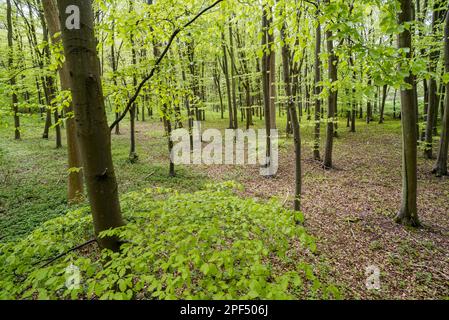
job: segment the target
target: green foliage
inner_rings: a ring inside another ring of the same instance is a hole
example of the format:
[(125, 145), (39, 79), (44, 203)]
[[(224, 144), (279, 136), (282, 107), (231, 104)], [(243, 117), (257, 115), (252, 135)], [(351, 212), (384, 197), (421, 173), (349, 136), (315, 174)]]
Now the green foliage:
[[(209, 185), (204, 191), (182, 194), (170, 189), (156, 188), (130, 193), (123, 197), (124, 214), (128, 223), (125, 227), (104, 232), (103, 236), (117, 236), (124, 241), (121, 253), (101, 252), (91, 246), (68, 254), (47, 267), (42, 267), (45, 261), (79, 244), (92, 237), (91, 218), (88, 209), (79, 209), (48, 222), (21, 241), (8, 243), (0, 247), (0, 298), (49, 299), (281, 299), (332, 297), (340, 297), (336, 286), (324, 287), (313, 272), (313, 267), (304, 261), (304, 255), (315, 250), (315, 243), (302, 226), (295, 225), (295, 215), (302, 220), (302, 216), (284, 208), (276, 199), (264, 204), (253, 199), (241, 199), (234, 192), (241, 187), (231, 182), (213, 186)], [(78, 267), (81, 273), (80, 287), (70, 290), (66, 288), (66, 268), (71, 265)]]

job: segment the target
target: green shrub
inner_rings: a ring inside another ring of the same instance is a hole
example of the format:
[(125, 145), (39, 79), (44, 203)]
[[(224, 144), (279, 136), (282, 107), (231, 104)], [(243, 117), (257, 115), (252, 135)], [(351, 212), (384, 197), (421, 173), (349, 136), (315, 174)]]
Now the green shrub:
[[(121, 252), (99, 251), (94, 244), (69, 253), (44, 268), (46, 261), (93, 237), (89, 210), (85, 208), (74, 211), (46, 223), (23, 240), (5, 244), (0, 247), (0, 298), (7, 299), (285, 299), (330, 297), (330, 293), (338, 298), (338, 291), (334, 286), (324, 287), (313, 273), (312, 266), (304, 262), (302, 257), (315, 250), (315, 243), (302, 226), (295, 225), (295, 219), (303, 220), (302, 215), (286, 209), (275, 199), (263, 204), (253, 199), (243, 199), (235, 195), (236, 184), (230, 182), (214, 186), (208, 186), (206, 190), (190, 194), (180, 194), (170, 189), (150, 189), (125, 195), (122, 200), (124, 214), (128, 224), (123, 228), (107, 231), (103, 235), (116, 235), (124, 241)], [(81, 278), (80, 287), (68, 289), (66, 285), (67, 276), (66, 269), (70, 264), (79, 268)]]

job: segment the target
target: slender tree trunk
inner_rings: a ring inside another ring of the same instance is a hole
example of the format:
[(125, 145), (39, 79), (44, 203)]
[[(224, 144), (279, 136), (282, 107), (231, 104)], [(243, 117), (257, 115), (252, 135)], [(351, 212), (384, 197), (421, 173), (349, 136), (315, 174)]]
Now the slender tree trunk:
[[(268, 41), (267, 39), (269, 51), (269, 69), (270, 95), (270, 129), (277, 129), (277, 123), (276, 106), (277, 98), (276, 75), (276, 53), (274, 49), (274, 44), (275, 40), (274, 35), (274, 31), (272, 32), (267, 32)], [(274, 24), (273, 17), (275, 15), (271, 15), (268, 20), (268, 28), (272, 28)], [(267, 7), (268, 10), (272, 11), (272, 8)]]
[(271, 10), (266, 5), (262, 9), (263, 13), (262, 18), (262, 45), (263, 49), (262, 66), (263, 94), (264, 98), (264, 108), (265, 126), (267, 138), (266, 149), (267, 156), (268, 162), (264, 165), (268, 166), (270, 165), (271, 157), (271, 121), (270, 119), (272, 115), (271, 112), (270, 91), (270, 77), (269, 73), (270, 63), (270, 56), (268, 52), (269, 48), (269, 42), (268, 31), (269, 27), (268, 14), (267, 10)]
[(397, 94), (397, 90), (395, 89), (393, 101), (393, 118), (395, 119), (397, 118), (396, 113), (396, 104)]
[(222, 34), (222, 39), (223, 61), (223, 73), (224, 71), (226, 85), (227, 93), (228, 108), (229, 114), (229, 129), (234, 129), (234, 118), (233, 111), (232, 96), (231, 83), (229, 73), (229, 66), (228, 62), (226, 44), (226, 39), (224, 31)]
[[(130, 109), (129, 113), (130, 115), (130, 146), (129, 159), (131, 163), (137, 162), (138, 157), (136, 150), (136, 144), (135, 127), (136, 117), (137, 103), (134, 103)], [(134, 35), (132, 31), (130, 34), (130, 40), (132, 48), (131, 49), (132, 59), (132, 63), (135, 68), (137, 64), (137, 52), (136, 54)], [(137, 79), (136, 70), (133, 73), (133, 88), (137, 88), (138, 82), (137, 84)], [(129, 0), (129, 11), (132, 12), (133, 10), (133, 2)]]
[[(408, 71), (408, 76), (404, 79), (406, 84), (411, 88), (401, 88), (402, 121), (403, 153), (402, 151), (403, 161), (402, 170), (403, 182), (402, 203), (401, 208), (396, 218), (396, 222), (406, 225), (413, 226), (420, 226), (417, 210), (417, 131), (416, 123), (417, 125), (416, 107), (413, 90), (413, 78), (409, 68), (409, 62), (399, 67)], [(398, 35), (398, 49), (407, 49), (406, 58), (410, 61), (412, 57), (412, 35), (409, 29), (406, 29)], [(400, 0), (401, 11), (399, 14), (399, 24), (409, 23), (412, 19), (412, 0)]]
[[(379, 87), (376, 86), (375, 89), (376, 91), (375, 92), (374, 109), (374, 114), (377, 114), (378, 113), (379, 97)], [(372, 118), (371, 120), (373, 120)]]
[[(92, 5), (92, 0), (58, 0), (63, 43), (67, 66), (70, 79), (77, 135), (80, 146), (80, 151), (94, 225), (94, 229), (97, 236), (103, 231), (123, 226), (124, 222), (122, 218), (118, 193), (118, 188), (112, 159), (110, 130), (107, 121), (100, 75), (100, 65), (96, 49), (97, 42), (94, 33)], [(65, 13), (70, 5), (75, 5), (80, 11), (80, 29), (67, 29), (66, 20), (69, 16)], [(120, 241), (114, 237), (102, 237), (98, 239), (100, 247), (118, 251), (120, 247)]]
[(294, 210), (300, 211), (301, 195), (301, 185), (302, 181), (301, 176), (301, 143), (300, 128), (299, 121), (296, 109), (295, 102), (294, 98), (292, 94), (292, 84), (289, 67), (290, 67), (290, 51), (288, 45), (285, 40), (286, 38), (285, 31), (286, 33), (286, 24), (284, 21), (281, 31), (281, 37), (283, 41), (284, 45), (282, 49), (283, 69), (285, 88), (286, 94), (288, 101), (288, 111), (289, 111), (294, 138), (295, 154), (295, 189)]
[[(437, 95), (438, 88), (436, 79), (433, 77), (429, 79), (428, 94), (428, 102), (427, 119), (425, 133), (425, 141), (424, 157), (428, 159), (432, 159), (433, 155), (433, 137), (434, 129), (436, 126), (436, 121), (438, 110), (438, 93)], [(436, 71), (438, 60), (440, 56), (439, 50), (433, 50), (430, 52), (429, 71), (431, 73), (435, 73)], [(439, 13), (440, 2), (437, 0), (434, 5), (434, 8), (432, 16), (432, 32), (434, 35), (437, 31), (437, 26), (440, 14)]]
[[(14, 71), (13, 69), (14, 65), (13, 55), (14, 57), (13, 48), (13, 37), (12, 14), (12, 9), (10, 0), (7, 0), (7, 27), (8, 47), (9, 51), (8, 58), (8, 66), (11, 76)], [(21, 140), (20, 127), (20, 119), (18, 113), (18, 99), (17, 95), (15, 91), (16, 80), (15, 76), (10, 77), (10, 82), (12, 93), (12, 109), (14, 116), (15, 136), (15, 140)]]
[[(372, 117), (372, 101), (368, 97), (367, 106), (366, 123), (369, 124), (371, 123)], [(371, 84), (369, 81), (368, 83), (369, 87)], [(372, 79), (368, 80), (371, 81), (371, 80)]]
[[(444, 114), (442, 124), (441, 136), (438, 154), (437, 161), (434, 169), (434, 173), (438, 176), (448, 175), (447, 163), (448, 159), (449, 133), (449, 83), (446, 83), (445, 88), (446, 93), (445, 96), (445, 103)], [(444, 38), (444, 57), (445, 59), (444, 64), (446, 73), (449, 73), (449, 7), (445, 18)]]
[[(55, 134), (56, 132), (56, 148), (62, 148), (61, 127), (59, 121), (59, 113), (57, 108), (54, 104), (54, 100), (57, 94), (57, 91), (54, 79), (52, 75), (47, 75), (44, 77), (46, 92), (47, 107), (48, 105), (47, 113), (46, 126), (44, 132), (44, 136), (48, 137), (48, 132), (51, 125), (51, 112), (53, 108)], [(45, 44), (49, 43), (49, 37), (48, 35), (49, 31), (45, 19), (44, 14), (40, 13), (40, 17), (43, 33), (43, 41)], [(50, 64), (51, 60), (51, 54), (50, 49), (48, 45), (46, 45), (43, 51), (44, 57), (46, 64)]]
[(388, 85), (385, 84), (383, 87), (382, 100), (380, 112), (380, 115), (379, 124), (383, 124), (384, 122), (384, 115), (385, 107), (388, 91)]
[[(333, 167), (333, 150), (334, 128), (335, 115), (338, 95), (337, 88), (331, 88), (329, 92), (328, 103), (327, 127), (326, 138), (326, 143), (324, 160), (323, 164), (325, 168), (329, 169)], [(332, 31), (326, 31), (327, 45), (327, 49), (329, 57), (328, 64), (328, 68), (329, 80), (332, 86), (337, 80), (337, 65), (338, 61), (334, 50), (334, 46), (332, 38)]]
[[(356, 90), (355, 86), (352, 87), (351, 104), (351, 110), (349, 113), (348, 118), (349, 116), (348, 121), (350, 125), (350, 132), (355, 133), (356, 131), (356, 108), (357, 104), (356, 99)], [(351, 54), (350, 59), (350, 64), (353, 70), (352, 71), (352, 75), (353, 83), (356, 83), (357, 79), (357, 77), (355, 69), (355, 64), (353, 56)]]
[(314, 66), (315, 72), (314, 84), (315, 104), (314, 121), (315, 119), (314, 140), (314, 145), (313, 154), (314, 160), (320, 160), (320, 132), (321, 128), (320, 124), (321, 120), (321, 99), (319, 96), (321, 92), (321, 85), (319, 84), (321, 81), (321, 63), (320, 59), (321, 51), (321, 25), (318, 21), (318, 24), (316, 30), (315, 58), (315, 62)]
[(217, 89), (218, 94), (220, 102), (220, 108), (219, 110), (221, 115), (221, 119), (224, 119), (224, 105), (222, 91), (221, 86), (220, 75), (218, 67), (215, 67), (214, 70), (214, 82)]
[(229, 26), (228, 27), (229, 31), (230, 43), (230, 49), (231, 71), (231, 77), (232, 93), (233, 117), (233, 127), (234, 129), (238, 129), (238, 117), (236, 91), (237, 84), (236, 83), (236, 66), (235, 61), (234, 44), (233, 33), (232, 22), (229, 22)]
[[(118, 63), (116, 55), (115, 42), (115, 18), (112, 22), (112, 31), (111, 29), (112, 34), (111, 55), (111, 64), (113, 75), (113, 83), (115, 87), (116, 89), (117, 87), (117, 79), (116, 74), (118, 67), (117, 65)], [(117, 109), (117, 105), (114, 105), (115, 112), (115, 120), (119, 119), (120, 115), (120, 113)], [(120, 135), (120, 123), (117, 123), (117, 124), (115, 128), (115, 133), (116, 135)]]
[[(184, 98), (186, 110), (187, 112), (188, 122), (188, 126), (190, 145), (190, 149), (192, 153), (194, 148), (193, 129), (193, 119), (190, 107), (190, 102), (188, 94), (186, 94)], [(181, 71), (183, 83), (187, 83), (187, 79), (185, 70), (182, 64), (181, 65)], [(182, 51), (180, 49), (179, 51), (179, 55), (180, 61), (183, 61), (182, 57), (183, 57)]]

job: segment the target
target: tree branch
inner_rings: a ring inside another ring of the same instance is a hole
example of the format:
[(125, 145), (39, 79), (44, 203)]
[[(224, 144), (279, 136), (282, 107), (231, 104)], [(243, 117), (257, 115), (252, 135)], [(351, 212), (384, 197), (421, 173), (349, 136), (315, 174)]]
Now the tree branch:
[(205, 13), (213, 8), (218, 4), (225, 0), (217, 0), (217, 1), (197, 14), (195, 17), (183, 26), (175, 30), (171, 36), (168, 43), (165, 48), (148, 75), (144, 78), (138, 86), (135, 93), (130, 99), (127, 104), (125, 109), (122, 113), (120, 117), (114, 121), (110, 127), (111, 131), (123, 120), (138, 97), (144, 85), (153, 77), (159, 66), (162, 61), (167, 54), (173, 42), (179, 33), (183, 30), (188, 27), (192, 24), (200, 17)]
[(48, 266), (55, 261), (63, 257), (72, 252), (80, 249), (94, 242), (97, 242), (97, 239), (95, 238), (88, 241), (73, 248), (68, 250), (69, 251), (64, 252), (53, 258), (52, 258), (45, 263), (41, 268), (44, 268)]

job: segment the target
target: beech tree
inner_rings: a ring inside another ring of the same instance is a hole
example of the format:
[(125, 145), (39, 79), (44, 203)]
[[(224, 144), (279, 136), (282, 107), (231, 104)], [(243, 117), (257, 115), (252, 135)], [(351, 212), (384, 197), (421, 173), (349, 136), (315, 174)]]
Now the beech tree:
[[(433, 159), (433, 137), (435, 130), (438, 111), (439, 100), (438, 99), (438, 88), (436, 76), (432, 76), (428, 82), (427, 93), (427, 104), (428, 102), (425, 133), (425, 141), (424, 156), (428, 159)], [(441, 1), (435, 0), (432, 15), (432, 33), (434, 34), (438, 32), (438, 26), (441, 14), (440, 5), (441, 7)], [(440, 55), (440, 51), (438, 47), (430, 49), (429, 72), (435, 74), (437, 67), (438, 60)]]
[(20, 130), (20, 120), (18, 112), (18, 99), (17, 95), (15, 91), (16, 82), (16, 78), (14, 74), (14, 59), (13, 36), (12, 13), (12, 9), (10, 0), (7, 0), (7, 33), (9, 54), (8, 55), (8, 65), (10, 72), (10, 79), (12, 103), (12, 108), (14, 120), (15, 134), (15, 139), (19, 141), (21, 137)]
[(412, 57), (412, 35), (409, 24), (412, 19), (412, 0), (400, 0), (400, 12), (398, 16), (399, 24), (403, 26), (403, 30), (398, 37), (398, 48), (400, 51), (403, 59), (400, 63), (400, 72), (409, 74), (405, 77), (401, 90), (401, 100), (402, 112), (401, 111), (402, 132), (402, 202), (400, 210), (396, 217), (396, 221), (402, 224), (416, 227), (420, 225), (417, 209), (417, 118), (416, 114), (417, 106), (414, 98), (413, 85), (414, 85), (413, 76), (410, 69), (410, 61)]
[[(314, 130), (314, 137), (313, 158), (318, 161), (321, 160), (320, 153), (320, 145), (321, 123), (321, 85), (320, 83), (322, 79), (321, 72), (321, 34), (321, 24), (318, 17), (317, 22), (316, 30), (315, 47), (315, 52), (314, 75), (314, 86), (315, 104), (314, 119), (315, 123)], [(319, 0), (317, 2), (317, 15), (319, 18)]]
[(324, 159), (324, 167), (329, 169), (333, 167), (333, 153), (334, 131), (334, 123), (336, 114), (338, 93), (337, 89), (334, 85), (337, 80), (337, 65), (338, 61), (335, 54), (334, 45), (332, 37), (333, 35), (332, 31), (328, 30), (326, 33), (326, 39), (328, 55), (329, 55), (328, 68), (329, 80), (331, 84), (331, 88), (329, 89), (328, 104), (327, 124), (326, 137), (326, 145)]
[(300, 126), (292, 91), (292, 83), (290, 71), (291, 61), (290, 62), (291, 52), (286, 37), (286, 33), (287, 25), (285, 21), (284, 22), (281, 29), (281, 38), (284, 44), (282, 49), (283, 72), (285, 89), (288, 102), (288, 111), (290, 115), (290, 120), (291, 120), (294, 138), (295, 154), (295, 189), (294, 208), (296, 211), (300, 211), (302, 181), (301, 150), (301, 141)]
[[(434, 173), (438, 176), (448, 175), (447, 163), (448, 159), (449, 133), (449, 79), (445, 78), (445, 105), (442, 124), (440, 144), (436, 164), (434, 169)], [(445, 18), (444, 37), (444, 66), (446, 74), (449, 74), (449, 7)]]
[[(96, 49), (97, 42), (95, 38), (93, 24), (94, 20), (92, 8), (92, 0), (59, 0), (58, 4), (65, 57), (70, 80), (77, 135), (79, 143), (84, 175), (94, 224), (96, 236), (103, 231), (123, 226), (124, 222), (121, 213), (117, 184), (111, 152), (111, 138), (106, 116), (103, 92), (100, 74), (100, 64)], [(105, 237), (97, 239), (101, 247), (117, 251), (121, 245), (116, 237)], [(79, 25), (76, 24), (79, 18)]]
[[(84, 191), (84, 182), (81, 167), (82, 167), (79, 150), (79, 144), (76, 136), (75, 127), (75, 123), (73, 115), (73, 108), (71, 104), (65, 111), (68, 116), (65, 127), (66, 131), (68, 162), (69, 173), (67, 190), (69, 202), (77, 202), (82, 198)], [(58, 8), (55, 0), (42, 0), (43, 9), (53, 44), (57, 45), (61, 42), (61, 38), (58, 35), (61, 31)], [(70, 90), (71, 85), (70, 82), (70, 77), (65, 61), (58, 70), (61, 86), (63, 91)]]

